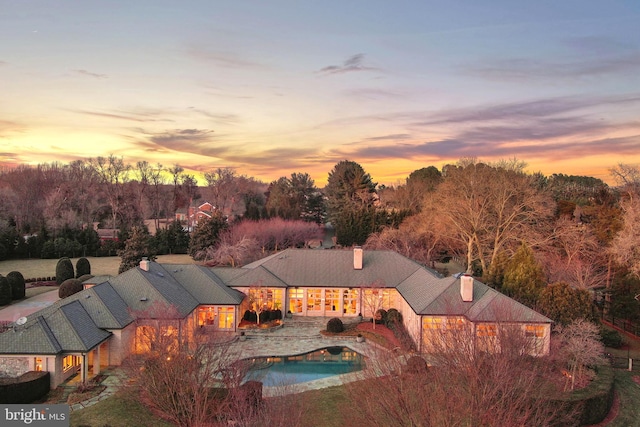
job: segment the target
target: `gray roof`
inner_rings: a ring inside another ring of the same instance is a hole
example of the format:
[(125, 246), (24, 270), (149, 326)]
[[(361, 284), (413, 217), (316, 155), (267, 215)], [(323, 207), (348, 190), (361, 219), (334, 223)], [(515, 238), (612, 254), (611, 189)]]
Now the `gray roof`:
[(3, 354), (57, 354), (63, 352), (87, 352), (111, 336), (111, 332), (105, 330), (98, 327), (78, 300), (72, 300), (62, 304), (56, 303), (54, 308), (48, 307), (28, 317), (25, 325), (15, 325), (8, 331), (0, 334), (0, 348)]
[(228, 285), (236, 287), (249, 286), (258, 284), (262, 286), (339, 287), (354, 287), (375, 284), (380, 287), (395, 288), (418, 315), (464, 316), (473, 322), (494, 322), (503, 321), (552, 323), (550, 319), (506, 296), (474, 279), (473, 298), (471, 302), (464, 302), (460, 294), (460, 278), (452, 277), (443, 277), (436, 272), (393, 251), (363, 251), (363, 267), (360, 271), (353, 268), (353, 250), (327, 250), (289, 249), (247, 265), (239, 270), (250, 270), (246, 274), (238, 275), (229, 280)]
[(163, 265), (168, 274), (189, 292), (196, 300), (200, 304), (231, 305), (239, 305), (245, 297), (243, 293), (229, 287), (210, 269), (201, 266), (190, 264), (184, 265)]
[[(353, 268), (353, 252), (348, 250), (289, 249), (247, 265), (242, 269), (253, 269), (262, 268), (288, 286), (313, 287), (357, 287), (375, 283), (382, 287), (394, 288), (417, 270), (425, 267), (395, 252), (389, 251), (363, 251), (363, 267), (360, 271)], [(243, 275), (232, 280), (233, 286), (248, 286), (255, 282), (255, 277)], [(267, 279), (263, 272), (259, 277)]]
[(463, 316), (474, 322), (489, 322), (502, 321), (552, 323), (550, 319), (474, 280), (473, 301), (464, 303), (460, 295), (460, 278), (444, 277), (420, 264), (391, 251), (363, 251), (363, 269), (355, 270), (353, 264), (353, 252), (349, 250), (325, 250), (289, 249), (239, 268), (208, 268), (191, 264), (178, 265), (150, 262), (148, 272), (137, 267), (67, 298), (28, 316), (26, 323), (0, 334), (0, 354), (56, 354), (62, 352), (86, 352), (111, 336), (109, 330), (122, 328), (132, 322), (136, 311), (145, 312), (145, 318), (161, 315), (156, 309), (173, 305), (182, 317), (189, 315), (199, 305), (239, 305), (246, 295), (231, 287), (241, 288), (254, 286), (271, 287), (320, 287), (345, 288), (372, 285), (396, 289), (418, 315), (436, 315)]

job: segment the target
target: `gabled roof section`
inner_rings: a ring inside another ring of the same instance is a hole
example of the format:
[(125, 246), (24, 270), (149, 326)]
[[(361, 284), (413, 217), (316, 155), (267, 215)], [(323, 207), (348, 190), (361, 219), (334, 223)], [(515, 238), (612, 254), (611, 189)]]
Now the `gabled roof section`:
[[(247, 265), (241, 269), (251, 270), (262, 267), (288, 286), (325, 287), (351, 287), (368, 285), (376, 283), (381, 287), (394, 288), (417, 270), (423, 268), (421, 265), (392, 251), (364, 251), (362, 269), (354, 269), (353, 260), (353, 250), (288, 249)], [(244, 275), (233, 280), (233, 286), (250, 286), (253, 282), (247, 279), (252, 276)]]
[(441, 278), (431, 278), (420, 272), (417, 272), (397, 287), (398, 291), (418, 315), (443, 316), (463, 316), (474, 322), (515, 322), (552, 323), (552, 320), (546, 317), (476, 280), (473, 283), (473, 300), (468, 302), (463, 301), (460, 293), (461, 279), (453, 277)]
[(199, 304), (232, 305), (236, 305), (241, 303), (245, 296), (242, 292), (230, 288), (211, 270), (201, 266), (191, 264), (179, 265), (173, 265), (165, 264), (163, 266), (168, 273), (196, 299)]
[(28, 317), (27, 322), (22, 326), (14, 325), (13, 329), (0, 334), (0, 348), (3, 354), (57, 354), (63, 352), (87, 352), (111, 336), (111, 333), (98, 327), (78, 300), (63, 300), (65, 304), (58, 304), (52, 309), (48, 307)]
[(3, 354), (57, 354), (62, 351), (62, 347), (56, 339), (49, 326), (42, 316), (37, 316), (21, 326), (14, 325), (13, 329), (10, 329), (0, 334), (0, 349)]
[(253, 286), (281, 288), (283, 287), (287, 287), (287, 284), (277, 277), (270, 271), (261, 265), (248, 271), (244, 274), (228, 281), (227, 283), (229, 286), (242, 287), (249, 287)]
[(175, 307), (181, 317), (188, 316), (198, 305), (198, 301), (179, 283), (172, 276), (162, 265), (154, 262), (149, 262), (149, 271), (142, 270), (140, 267), (136, 267), (113, 278), (109, 282), (131, 310), (145, 312), (150, 315), (149, 310), (158, 304)]

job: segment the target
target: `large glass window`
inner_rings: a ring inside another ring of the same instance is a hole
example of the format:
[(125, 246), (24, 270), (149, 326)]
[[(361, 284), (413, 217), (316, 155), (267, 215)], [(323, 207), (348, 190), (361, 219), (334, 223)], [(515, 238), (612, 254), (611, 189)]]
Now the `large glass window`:
[(281, 309), (283, 305), (283, 290), (276, 288), (277, 289), (269, 288), (254, 287), (249, 289), (249, 298), (253, 306), (252, 308), (257, 311)]
[(218, 307), (218, 329), (233, 329), (234, 325), (234, 307)]
[(343, 292), (343, 313), (349, 315), (354, 315), (358, 314), (358, 290), (354, 289), (345, 289)]
[(79, 364), (78, 359), (80, 359), (76, 356), (70, 355), (68, 355), (63, 358), (63, 371), (66, 372), (73, 368)]
[(330, 312), (335, 312), (339, 310), (340, 296), (340, 290), (336, 289), (325, 289), (325, 311)]
[(307, 289), (307, 312), (317, 312), (322, 310), (322, 289)]
[(216, 313), (214, 306), (205, 306), (198, 308), (198, 325), (203, 326), (203, 325), (210, 326), (215, 325), (215, 321)]
[(304, 291), (303, 289), (289, 289), (289, 310), (293, 313), (302, 313), (303, 309)]

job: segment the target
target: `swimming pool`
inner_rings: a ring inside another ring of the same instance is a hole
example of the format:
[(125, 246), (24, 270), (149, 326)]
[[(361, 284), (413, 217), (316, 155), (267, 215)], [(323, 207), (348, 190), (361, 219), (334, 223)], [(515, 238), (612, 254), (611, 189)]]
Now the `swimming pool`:
[(303, 354), (288, 356), (254, 358), (247, 360), (252, 363), (245, 380), (253, 380), (262, 382), (265, 387), (295, 384), (362, 370), (365, 366), (364, 356), (346, 347), (336, 347), (330, 347)]

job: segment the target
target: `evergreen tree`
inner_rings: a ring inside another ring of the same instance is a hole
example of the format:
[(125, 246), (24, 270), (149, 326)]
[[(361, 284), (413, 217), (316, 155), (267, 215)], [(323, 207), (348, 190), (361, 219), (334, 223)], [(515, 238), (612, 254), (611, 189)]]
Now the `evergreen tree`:
[(199, 222), (192, 234), (189, 246), (189, 255), (194, 259), (199, 259), (199, 253), (205, 249), (218, 243), (220, 232), (227, 229), (228, 225), (225, 217), (218, 211), (214, 211), (211, 218)]
[(57, 285), (62, 284), (65, 280), (70, 279), (75, 277), (73, 265), (71, 261), (68, 257), (63, 257), (58, 260), (56, 267), (56, 281)]
[(329, 174), (327, 186), (325, 188), (325, 194), (327, 198), (327, 212), (330, 220), (335, 227), (338, 243), (344, 246), (350, 246), (354, 244), (363, 244), (371, 233), (376, 232), (376, 223), (374, 203), (376, 199), (375, 185), (370, 176), (358, 163), (346, 160), (338, 163)]
[(0, 275), (0, 306), (2, 306), (10, 304), (12, 300), (11, 286), (9, 282), (6, 277)]
[(508, 295), (530, 307), (535, 307), (541, 292), (547, 282), (542, 268), (535, 258), (533, 251), (524, 241), (521, 246), (507, 264), (504, 274), (503, 291)]
[(11, 271), (13, 272), (8, 273), (7, 278), (11, 287), (12, 297), (13, 300), (21, 299), (25, 297), (26, 292), (25, 285), (25, 280), (23, 276), (20, 272), (16, 271)]
[(151, 236), (145, 228), (141, 227), (133, 227), (131, 231), (130, 236), (125, 243), (125, 247), (118, 254), (121, 258), (121, 262), (118, 273), (122, 273), (139, 265), (140, 261), (145, 257), (152, 261), (156, 259), (155, 253), (152, 252)]
[(538, 303), (538, 308), (547, 316), (562, 326), (566, 326), (579, 319), (589, 320), (592, 316), (592, 298), (588, 291), (580, 289), (571, 288), (568, 283), (559, 282), (550, 285), (542, 289)]
[(84, 257), (80, 257), (76, 263), (76, 277), (80, 277), (84, 275), (90, 275), (91, 273), (91, 267), (90, 263), (88, 259)]

